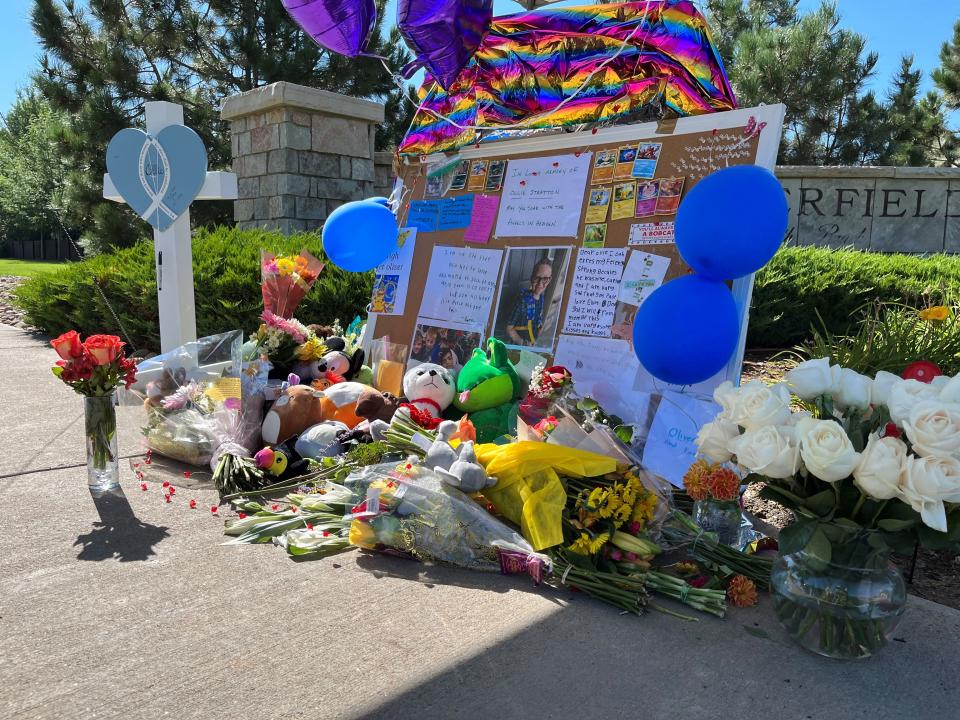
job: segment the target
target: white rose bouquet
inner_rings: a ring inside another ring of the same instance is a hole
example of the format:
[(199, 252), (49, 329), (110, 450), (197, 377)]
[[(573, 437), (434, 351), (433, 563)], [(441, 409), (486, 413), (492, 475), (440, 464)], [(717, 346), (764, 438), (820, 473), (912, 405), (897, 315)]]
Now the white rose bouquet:
[(781, 554), (803, 550), (823, 561), (866, 567), (884, 561), (887, 551), (911, 552), (917, 542), (928, 548), (960, 547), (960, 378), (937, 378), (930, 384), (880, 371), (874, 379), (848, 369), (830, 365), (829, 357), (800, 363), (786, 375), (785, 382), (770, 386), (753, 380), (736, 389), (727, 381), (713, 395), (723, 411), (699, 432), (697, 443), (700, 454), (713, 463), (733, 463), (743, 471), (747, 480), (766, 483), (762, 495), (794, 510), (798, 520), (780, 533)]

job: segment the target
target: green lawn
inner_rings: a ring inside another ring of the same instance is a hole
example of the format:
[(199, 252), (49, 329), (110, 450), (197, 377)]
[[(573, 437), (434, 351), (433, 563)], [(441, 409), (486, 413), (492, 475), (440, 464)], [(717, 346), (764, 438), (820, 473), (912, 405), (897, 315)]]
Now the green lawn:
[(44, 261), (36, 261), (6, 258), (0, 258), (0, 275), (7, 276), (12, 276), (33, 277), (40, 274), (54, 272), (68, 263), (52, 261), (48, 262)]

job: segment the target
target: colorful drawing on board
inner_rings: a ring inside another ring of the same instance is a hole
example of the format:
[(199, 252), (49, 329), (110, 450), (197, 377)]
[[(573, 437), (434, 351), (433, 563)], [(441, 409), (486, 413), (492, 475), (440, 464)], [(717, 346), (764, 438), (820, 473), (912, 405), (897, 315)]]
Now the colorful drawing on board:
[(638, 183), (635, 217), (639, 218), (653, 216), (656, 212), (657, 201), (659, 194), (660, 180), (651, 180)]
[(469, 172), (469, 161), (465, 160), (459, 163), (454, 173), (450, 188), (452, 190), (461, 190), (465, 189)]
[(617, 150), (612, 149), (606, 150), (599, 150), (596, 154), (591, 183), (598, 184), (612, 180), (617, 156)]
[(375, 281), (372, 294), (371, 308), (371, 312), (387, 314), (393, 314), (395, 307), (397, 290), (400, 280), (399, 275), (377, 275)]
[(641, 143), (638, 149), (636, 158), (632, 167), (632, 177), (649, 179), (654, 177), (662, 147), (662, 143)]
[(484, 160), (473, 160), (471, 163), (467, 189), (472, 190), (482, 190), (486, 182), (487, 172), (487, 162)]
[(501, 190), (506, 166), (506, 160), (494, 160), (490, 162), (485, 185), (484, 190), (488, 192)]
[(611, 187), (603, 187), (601, 188), (594, 188), (590, 190), (588, 206), (585, 218), (585, 223), (605, 223), (611, 195)]
[(583, 248), (603, 248), (605, 244), (605, 239), (607, 228), (606, 223), (598, 223), (594, 224), (586, 224), (584, 230)]
[(613, 189), (613, 204), (610, 218), (614, 220), (634, 217), (636, 198), (636, 182), (628, 182), (615, 185)]
[(684, 185), (685, 177), (673, 177), (661, 179), (659, 189), (659, 196), (657, 200), (655, 214), (660, 215), (671, 215), (676, 213), (679, 206)]
[(633, 146), (621, 146), (618, 151), (617, 159), (614, 176), (619, 179), (630, 178), (635, 160), (637, 156), (637, 147)]

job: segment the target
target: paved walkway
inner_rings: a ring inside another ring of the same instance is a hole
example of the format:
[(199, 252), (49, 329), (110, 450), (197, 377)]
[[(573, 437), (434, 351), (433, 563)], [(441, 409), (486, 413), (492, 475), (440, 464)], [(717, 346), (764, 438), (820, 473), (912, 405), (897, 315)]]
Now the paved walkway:
[[(774, 621), (767, 601), (758, 609), (733, 611), (724, 622), (709, 617), (694, 625), (655, 613), (639, 619), (570, 593), (536, 590), (521, 578), (484, 575), (354, 552), (320, 561), (293, 563), (276, 547), (222, 547), (221, 522), (210, 515), (213, 490), (183, 487), (168, 505), (154, 482), (144, 493), (126, 471), (123, 494), (94, 501), (84, 486), (81, 401), (49, 374), (53, 351), (20, 332), (0, 325), (0, 392), (5, 409), (0, 430), (7, 446), (0, 461), (0, 601), (0, 718), (359, 718), (643, 718), (647, 720), (742, 718), (815, 720), (956, 718), (960, 709), (957, 669), (960, 612), (912, 597), (894, 643), (875, 659), (851, 664), (820, 659), (792, 645)], [(123, 441), (128, 453), (136, 450), (135, 427)], [(187, 509), (190, 498), (198, 499), (199, 510)]]

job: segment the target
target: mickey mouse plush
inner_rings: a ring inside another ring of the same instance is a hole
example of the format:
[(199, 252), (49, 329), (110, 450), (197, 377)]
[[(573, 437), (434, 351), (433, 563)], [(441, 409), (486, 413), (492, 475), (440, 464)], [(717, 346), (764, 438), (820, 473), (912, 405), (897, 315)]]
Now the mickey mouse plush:
[(355, 380), (363, 369), (365, 355), (363, 350), (358, 348), (352, 355), (346, 353), (346, 341), (341, 337), (335, 337), (326, 338), (323, 342), (328, 351), (323, 357), (318, 360), (298, 364), (294, 369), (295, 373), (303, 380), (307, 381), (330, 376), (328, 373), (341, 377), (345, 380)]

